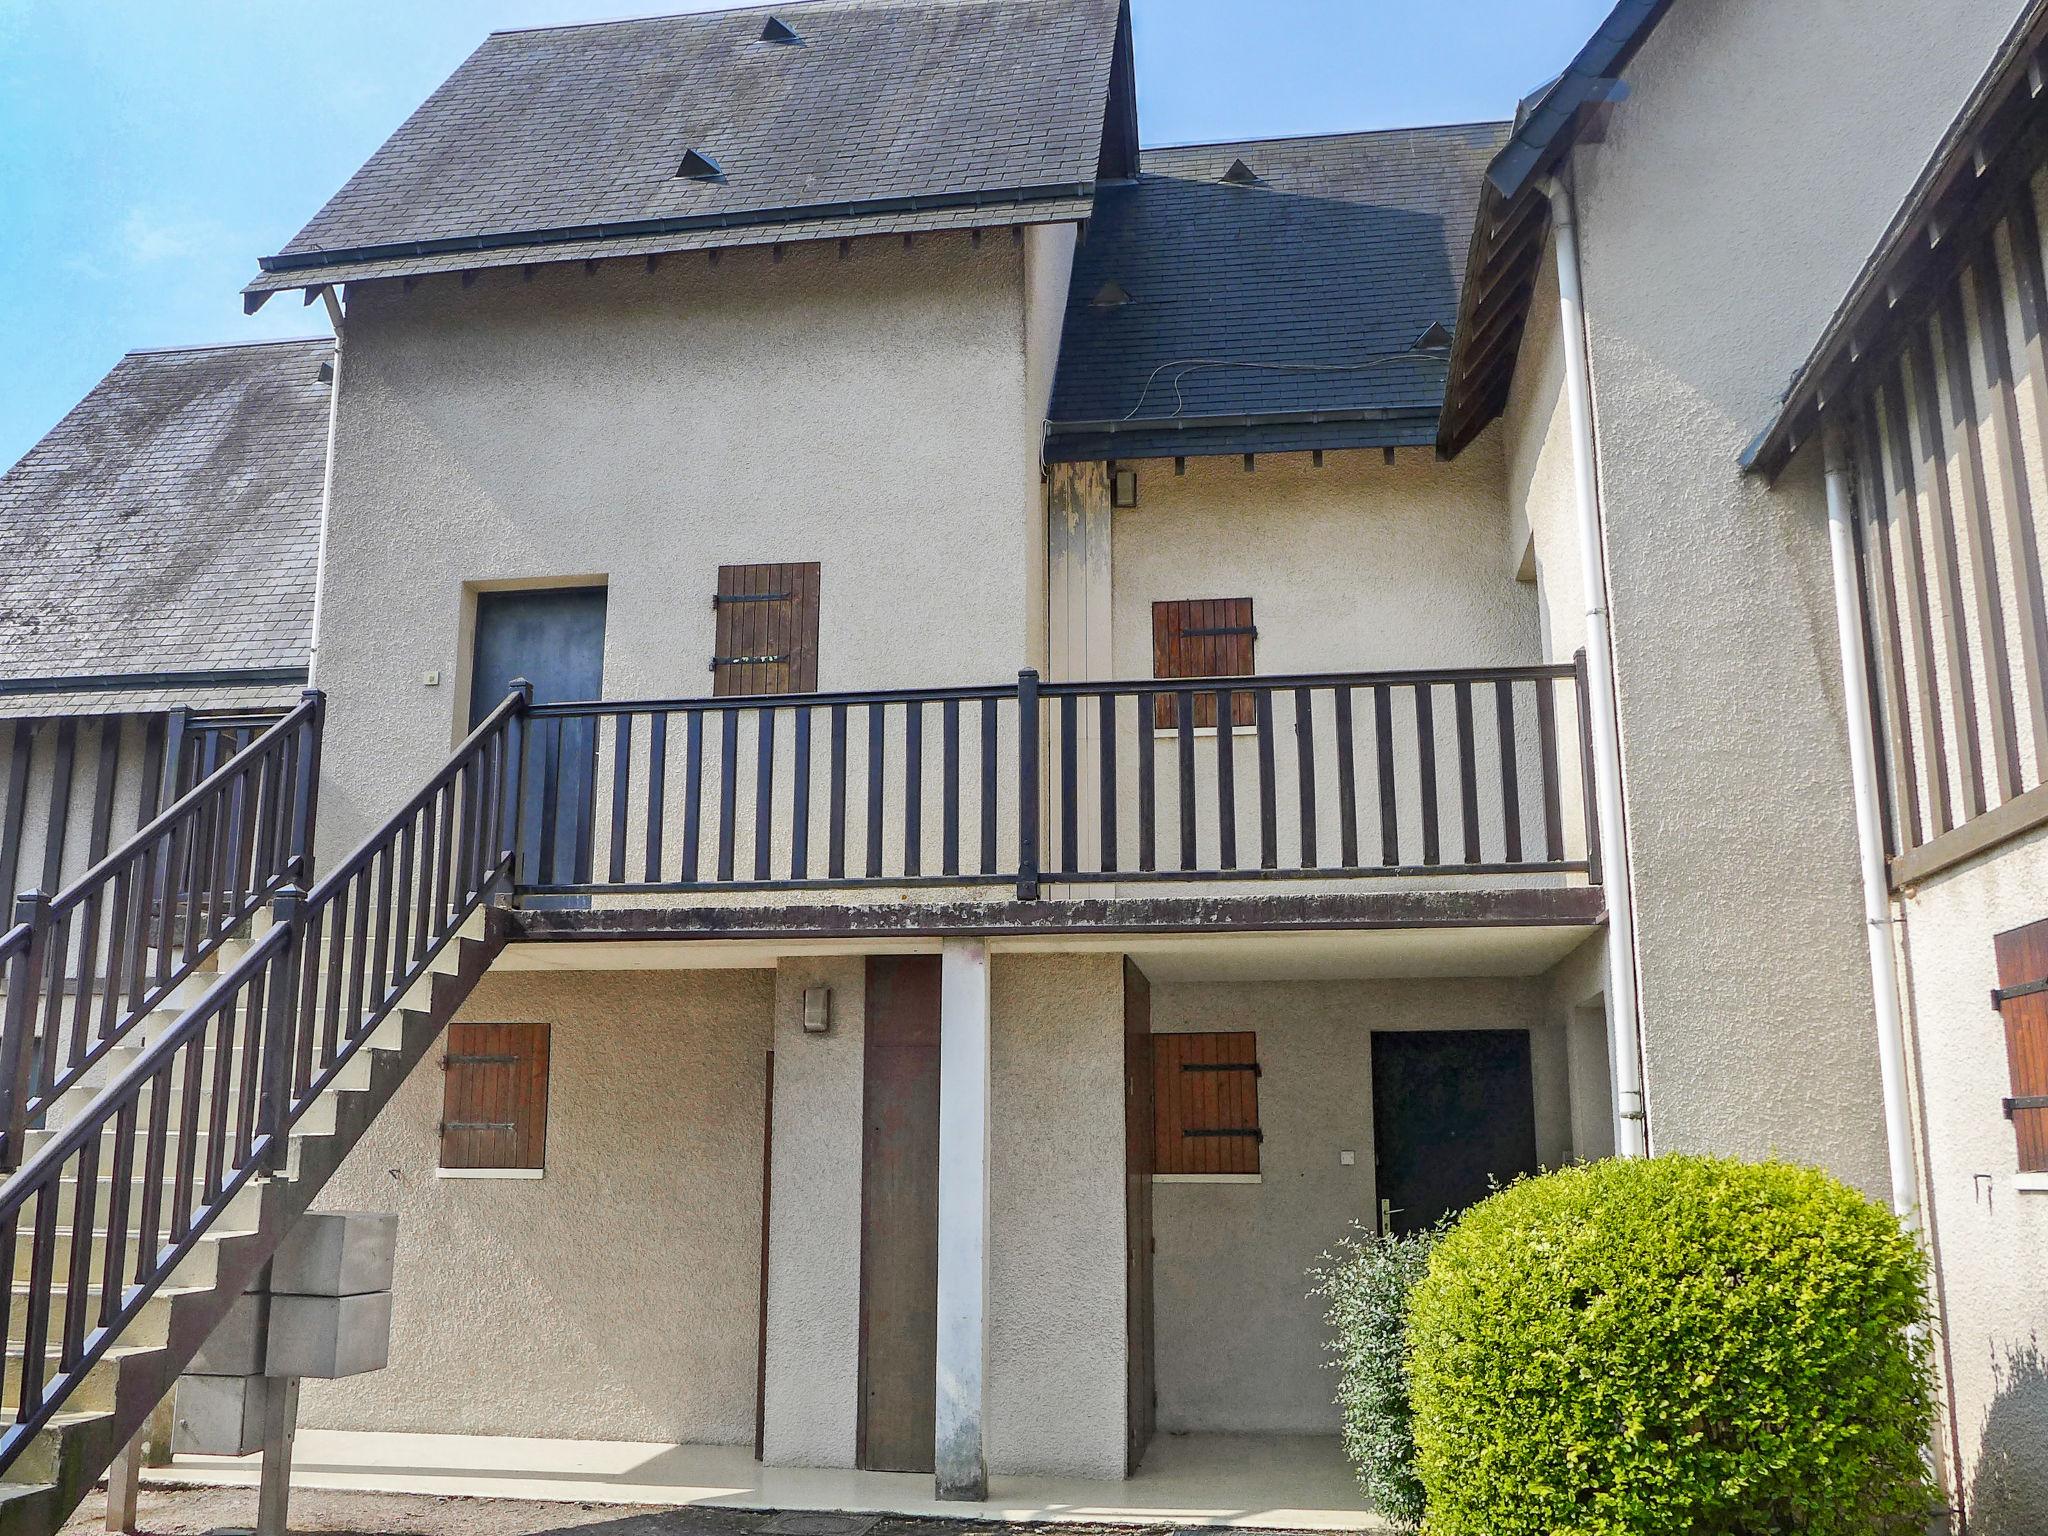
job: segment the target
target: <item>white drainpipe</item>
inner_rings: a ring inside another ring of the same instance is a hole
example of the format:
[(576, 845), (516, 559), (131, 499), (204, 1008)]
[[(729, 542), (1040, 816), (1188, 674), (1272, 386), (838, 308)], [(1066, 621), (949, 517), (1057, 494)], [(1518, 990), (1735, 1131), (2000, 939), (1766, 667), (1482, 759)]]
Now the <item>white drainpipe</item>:
[(1852, 528), (1853, 507), (1848, 456), (1838, 432), (1830, 430), (1825, 443), (1825, 479), (1836, 611), (1867, 938), (1878, 1034), (1883, 1103), (1894, 1208), (1908, 1228), (1918, 1226), (1917, 1172), (1912, 1145), (1906, 1081), (1906, 1055), (1880, 808), (1880, 794), (1867, 669), (1862, 632)]
[(334, 351), (330, 384), (330, 408), (324, 469), (320, 524), (317, 543), (315, 579), (309, 648), (308, 687), (319, 687), (319, 642), (328, 547), (328, 531), (333, 498), (335, 450), (338, 427), (338, 405), (341, 386), (344, 312), (333, 285), (322, 288), (322, 295), (334, 334)]
[(1615, 1085), (1616, 1149), (1620, 1156), (1639, 1157), (1649, 1152), (1635, 964), (1635, 915), (1624, 819), (1617, 706), (1611, 648), (1603, 534), (1595, 471), (1595, 452), (1587, 348), (1573, 199), (1561, 180), (1547, 183), (1555, 240), (1581, 566), (1586, 598), (1586, 652), (1595, 795), (1608, 918), (1607, 963), (1607, 1008)]

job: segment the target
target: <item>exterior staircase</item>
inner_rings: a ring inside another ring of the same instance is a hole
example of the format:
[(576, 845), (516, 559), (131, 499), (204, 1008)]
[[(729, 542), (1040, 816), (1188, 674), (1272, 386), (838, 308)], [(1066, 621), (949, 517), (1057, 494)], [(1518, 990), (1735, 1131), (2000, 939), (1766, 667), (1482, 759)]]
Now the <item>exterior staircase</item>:
[[(13, 1170), (0, 1189), (0, 1263), (11, 1279), (4, 1300), (5, 1369), (0, 1398), (0, 1536), (51, 1536), (143, 1425), (444, 1026), (503, 945), (505, 928), (493, 899), (510, 888), (527, 696), (510, 696), (409, 803), (308, 893), (278, 885), (268, 911), (217, 895), (195, 903), (201, 912), (247, 911), (233, 930), (214, 922), (201, 945), (142, 949), (110, 963), (74, 936), (46, 938), (45, 957), (72, 956), (68, 981), (51, 985), (14, 955), (0, 1056), (0, 1093), (7, 1094), (6, 1162)], [(290, 841), (282, 872), (304, 870), (318, 753), (300, 749), (296, 823), (283, 827), (289, 797), (243, 793), (249, 824), (216, 851), (212, 867), (233, 873), (244, 847), (259, 861), (260, 822)], [(183, 908), (159, 901), (157, 922), (136, 921), (130, 938), (181, 939), (201, 924), (160, 914), (194, 910), (189, 892)], [(105, 883), (103, 905), (137, 911), (151, 871), (133, 869), (123, 898)], [(170, 986), (133, 988), (120, 979), (142, 973), (179, 978)], [(114, 1027), (62, 1029), (97, 1012)], [(83, 910), (68, 891), (49, 904)]]

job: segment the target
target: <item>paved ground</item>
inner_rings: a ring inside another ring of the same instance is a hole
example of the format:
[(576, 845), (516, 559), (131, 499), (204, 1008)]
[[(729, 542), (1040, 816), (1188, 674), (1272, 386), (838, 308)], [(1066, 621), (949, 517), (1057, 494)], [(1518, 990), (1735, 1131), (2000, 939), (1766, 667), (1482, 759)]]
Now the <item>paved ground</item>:
[[(291, 1522), (295, 1536), (544, 1536), (572, 1532), (580, 1536), (984, 1536), (1075, 1536), (1075, 1526), (992, 1525), (936, 1520), (807, 1514), (777, 1514), (713, 1508), (649, 1509), (645, 1507), (299, 1490), (292, 1497)], [(256, 1511), (254, 1492), (229, 1489), (145, 1489), (140, 1496), (139, 1531), (145, 1536), (207, 1536), (250, 1528)], [(96, 1494), (86, 1499), (62, 1536), (103, 1536), (105, 1500)], [(1140, 1527), (1089, 1527), (1090, 1536), (1134, 1536)]]

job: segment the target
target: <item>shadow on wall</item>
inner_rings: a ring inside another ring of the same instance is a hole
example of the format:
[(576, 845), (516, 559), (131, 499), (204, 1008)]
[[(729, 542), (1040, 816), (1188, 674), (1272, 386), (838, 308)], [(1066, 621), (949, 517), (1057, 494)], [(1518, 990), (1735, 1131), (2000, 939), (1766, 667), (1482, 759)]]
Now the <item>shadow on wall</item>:
[(2044, 1536), (2048, 1531), (2048, 1364), (2037, 1341), (2029, 1340), (2024, 1346), (2006, 1351), (2003, 1362), (1993, 1362), (1997, 1390), (1986, 1414), (1968, 1500), (1969, 1527), (1976, 1536)]

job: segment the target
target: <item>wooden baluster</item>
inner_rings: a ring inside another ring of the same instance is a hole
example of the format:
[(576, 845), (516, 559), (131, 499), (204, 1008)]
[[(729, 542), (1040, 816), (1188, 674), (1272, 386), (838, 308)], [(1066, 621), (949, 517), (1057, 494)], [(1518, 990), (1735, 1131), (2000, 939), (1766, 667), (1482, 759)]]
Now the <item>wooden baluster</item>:
[[(1269, 870), (1277, 868), (1277, 821), (1275, 752), (1273, 708), (1273, 691), (1269, 686), (1254, 690), (1256, 720), (1260, 805), (1261, 867)], [(1229, 728), (1227, 723), (1219, 721), (1219, 733)]]
[(1553, 678), (1544, 678), (1537, 683), (1536, 698), (1546, 859), (1550, 863), (1563, 862), (1565, 855), (1562, 827), (1555, 691), (1557, 680)]
[(1156, 732), (1157, 694), (1141, 690), (1136, 696), (1137, 708), (1136, 724), (1138, 793), (1138, 851), (1140, 872), (1153, 873), (1157, 867), (1156, 788)]
[(755, 786), (754, 853), (754, 879), (760, 883), (772, 879), (772, 858), (776, 711), (773, 707), (757, 710), (757, 744)]
[(1505, 828), (1504, 857), (1509, 864), (1519, 864), (1523, 858), (1519, 774), (1519, 758), (1512, 681), (1498, 678), (1494, 683), (1501, 772), (1502, 811)]
[(734, 880), (735, 860), (739, 709), (727, 706), (722, 712), (720, 754), (719, 818), (716, 869), (716, 878), (722, 884)]
[(908, 878), (918, 878), (922, 872), (922, 747), (923, 703), (918, 700), (909, 700), (904, 704), (905, 728), (904, 812), (905, 816), (903, 873)]
[(1183, 688), (1175, 691), (1175, 722), (1177, 747), (1180, 866), (1184, 872), (1197, 869), (1197, 824), (1196, 820), (1194, 728), (1196, 692)]
[(995, 875), (998, 871), (999, 723), (998, 719), (999, 701), (993, 697), (981, 700), (981, 870), (982, 875)]
[(846, 863), (847, 781), (848, 765), (848, 707), (843, 703), (835, 703), (830, 707), (829, 736), (828, 880), (839, 881), (845, 879)]
[(646, 798), (646, 839), (644, 878), (648, 884), (661, 882), (664, 847), (666, 780), (668, 744), (668, 711), (654, 713), (650, 722), (649, 765)]
[(1433, 686), (1426, 682), (1414, 687), (1424, 866), (1436, 866), (1441, 862), (1438, 811), (1438, 781), (1435, 746)]
[(1312, 691), (1305, 686), (1294, 689), (1297, 766), (1300, 824), (1301, 860), (1304, 870), (1318, 867), (1318, 817)]
[(1237, 815), (1234, 778), (1235, 738), (1235, 694), (1233, 690), (1221, 689), (1214, 694), (1215, 743), (1216, 747), (1219, 869), (1232, 870), (1238, 868), (1237, 835)]
[(941, 851), (942, 874), (956, 877), (960, 872), (960, 831), (961, 809), (960, 764), (960, 702), (955, 697), (943, 700), (941, 715), (942, 735), (942, 818)]
[(632, 715), (622, 710), (615, 716), (613, 749), (614, 765), (609, 846), (609, 881), (615, 885), (624, 884), (626, 876), (627, 813), (630, 795), (630, 766), (632, 742)]
[(1118, 826), (1119, 820), (1115, 694), (1106, 690), (1098, 696), (1098, 746), (1100, 758), (1099, 789), (1100, 807), (1100, 870), (1114, 874), (1119, 869)]
[(1334, 690), (1335, 748), (1337, 763), (1340, 825), (1340, 856), (1343, 869), (1352, 870), (1360, 868), (1357, 809), (1356, 760), (1357, 745), (1354, 726), (1352, 691), (1348, 686), (1339, 686)]
[(692, 709), (686, 715), (685, 748), (686, 754), (684, 819), (684, 844), (682, 857), (681, 880), (686, 886), (699, 883), (701, 829), (703, 790), (703, 711)]
[(883, 814), (885, 779), (885, 722), (884, 707), (879, 701), (867, 704), (868, 727), (866, 853), (866, 874), (868, 879), (879, 879), (883, 871)]
[(1454, 710), (1463, 838), (1463, 863), (1469, 867), (1482, 862), (1477, 779), (1474, 711), (1471, 682), (1460, 678), (1453, 685)]
[(1073, 693), (1065, 693), (1059, 699), (1060, 738), (1059, 747), (1059, 793), (1060, 867), (1062, 872), (1072, 872), (1079, 868), (1078, 839), (1079, 806), (1078, 801), (1078, 700)]

